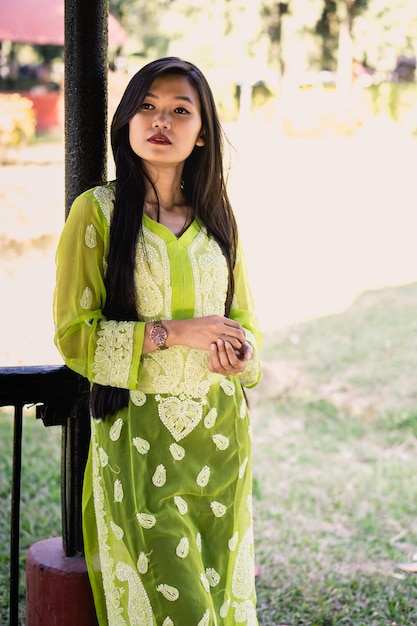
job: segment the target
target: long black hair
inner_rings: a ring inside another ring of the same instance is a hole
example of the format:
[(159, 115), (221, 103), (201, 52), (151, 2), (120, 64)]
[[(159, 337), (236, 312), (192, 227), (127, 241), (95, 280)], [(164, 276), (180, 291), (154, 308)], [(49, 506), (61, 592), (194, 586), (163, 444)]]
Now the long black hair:
[[(192, 206), (196, 216), (220, 245), (227, 262), (229, 279), (225, 311), (226, 316), (230, 311), (234, 291), (233, 270), (236, 261), (237, 231), (236, 222), (226, 189), (223, 158), (224, 138), (211, 88), (201, 71), (193, 64), (176, 57), (165, 57), (149, 63), (136, 73), (130, 81), (115, 112), (111, 126), (111, 142), (116, 171), (115, 204), (110, 233), (110, 241), (106, 282), (107, 299), (103, 312), (107, 319), (122, 321), (136, 321), (138, 318), (134, 277), (136, 247), (138, 239), (142, 234), (142, 220), (146, 189), (153, 182), (148, 179), (141, 159), (132, 150), (129, 139), (129, 122), (141, 107), (155, 79), (165, 75), (183, 75), (197, 91), (200, 101), (202, 128), (201, 134), (204, 139), (204, 145), (195, 147), (185, 162), (183, 172), (183, 192), (188, 203)], [(128, 404), (128, 390), (102, 386), (95, 384), (92, 391), (91, 404), (93, 415), (98, 418), (117, 411)]]

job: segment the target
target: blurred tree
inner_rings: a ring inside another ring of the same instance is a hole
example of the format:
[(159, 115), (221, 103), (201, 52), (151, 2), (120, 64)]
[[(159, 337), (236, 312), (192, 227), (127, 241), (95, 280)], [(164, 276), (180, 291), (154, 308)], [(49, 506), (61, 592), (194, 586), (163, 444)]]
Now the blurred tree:
[(169, 44), (170, 36), (170, 32), (164, 32), (161, 28), (162, 19), (172, 1), (173, 0), (154, 0), (151, 2), (148, 0), (109, 0), (109, 7), (110, 11), (120, 22), (128, 34), (129, 38), (130, 46), (133, 52), (141, 54), (145, 56), (163, 56), (166, 52)]
[(354, 35), (354, 53), (357, 59), (363, 59), (368, 66), (381, 73), (381, 79), (390, 75), (397, 63), (397, 58), (401, 55), (411, 58), (417, 56), (417, 2), (413, 0), (372, 0), (365, 11), (355, 22), (353, 31)]

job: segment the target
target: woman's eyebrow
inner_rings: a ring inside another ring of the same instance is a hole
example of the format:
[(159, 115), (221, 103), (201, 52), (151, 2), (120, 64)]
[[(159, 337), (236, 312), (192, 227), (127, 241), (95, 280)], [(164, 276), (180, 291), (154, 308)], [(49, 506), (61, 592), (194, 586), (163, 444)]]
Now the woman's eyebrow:
[[(175, 100), (184, 101), (193, 105), (195, 104), (193, 100), (188, 96), (182, 95), (184, 96), (179, 95), (174, 97)], [(154, 99), (159, 99), (159, 96), (151, 92), (147, 92), (147, 97), (156, 98)]]

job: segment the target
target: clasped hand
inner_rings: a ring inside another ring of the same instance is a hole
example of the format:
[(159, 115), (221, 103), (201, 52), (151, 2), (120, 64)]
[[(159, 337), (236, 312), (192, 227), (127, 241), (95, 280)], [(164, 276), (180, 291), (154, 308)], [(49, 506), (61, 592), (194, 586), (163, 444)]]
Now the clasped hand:
[(225, 375), (235, 375), (244, 371), (253, 355), (253, 351), (252, 347), (246, 340), (245, 331), (239, 323), (226, 317), (217, 315), (213, 315), (200, 318), (193, 318), (191, 326), (188, 326), (190, 343), (195, 347), (211, 350), (208, 365), (209, 371)]

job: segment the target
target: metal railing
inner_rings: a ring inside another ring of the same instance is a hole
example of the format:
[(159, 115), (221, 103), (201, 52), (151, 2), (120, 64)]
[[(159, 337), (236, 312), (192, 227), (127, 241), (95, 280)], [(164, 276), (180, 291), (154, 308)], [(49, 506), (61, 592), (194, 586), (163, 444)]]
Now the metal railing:
[(45, 426), (62, 426), (61, 486), (62, 530), (64, 551), (67, 557), (82, 554), (83, 548), (82, 539), (81, 506), (82, 481), (88, 450), (90, 432), (88, 399), (89, 401), (89, 382), (64, 366), (39, 366), (37, 367), (12, 367), (0, 368), (0, 406), (14, 406), (13, 451), (13, 461), (11, 483), (10, 560), (10, 585), (9, 622), (10, 626), (18, 626), (19, 596), (20, 508), (22, 456), (23, 407), (27, 405), (36, 405), (36, 417), (42, 420)]

